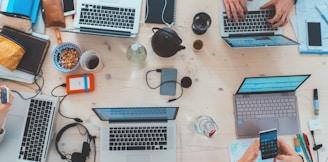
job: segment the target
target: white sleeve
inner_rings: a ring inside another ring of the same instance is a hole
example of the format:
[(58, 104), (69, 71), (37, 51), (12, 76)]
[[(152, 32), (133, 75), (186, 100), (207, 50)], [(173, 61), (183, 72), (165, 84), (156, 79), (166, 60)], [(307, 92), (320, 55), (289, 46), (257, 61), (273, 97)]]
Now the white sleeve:
[(5, 130), (1, 128), (0, 133), (0, 144), (2, 142), (5, 135)]

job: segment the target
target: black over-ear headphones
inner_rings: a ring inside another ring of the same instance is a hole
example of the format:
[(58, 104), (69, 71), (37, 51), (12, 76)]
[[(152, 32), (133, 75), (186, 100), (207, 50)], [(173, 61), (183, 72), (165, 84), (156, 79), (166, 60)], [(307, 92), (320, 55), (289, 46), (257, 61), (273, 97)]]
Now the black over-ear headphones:
[[(72, 123), (63, 127), (58, 133), (56, 137), (56, 149), (58, 153), (61, 157), (63, 159), (65, 159), (72, 162), (85, 162), (87, 157), (88, 157), (91, 150), (90, 146), (90, 142), (94, 141), (93, 142), (95, 146), (95, 136), (92, 136), (89, 132), (87, 128), (83, 125), (79, 123)], [(88, 136), (87, 141), (83, 142), (82, 152), (74, 152), (71, 156), (71, 158), (69, 158), (59, 150), (58, 144), (63, 133), (69, 128), (73, 127), (75, 126), (79, 126), (83, 127), (86, 131), (87, 135)]]

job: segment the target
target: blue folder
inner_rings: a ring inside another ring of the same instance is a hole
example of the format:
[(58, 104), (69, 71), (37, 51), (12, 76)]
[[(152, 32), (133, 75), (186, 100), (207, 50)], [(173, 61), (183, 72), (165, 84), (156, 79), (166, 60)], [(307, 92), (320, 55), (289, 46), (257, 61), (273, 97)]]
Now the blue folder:
[(22, 14), (30, 17), (33, 24), (36, 22), (38, 14), (40, 4), (40, 0), (9, 0), (6, 12), (10, 12)]

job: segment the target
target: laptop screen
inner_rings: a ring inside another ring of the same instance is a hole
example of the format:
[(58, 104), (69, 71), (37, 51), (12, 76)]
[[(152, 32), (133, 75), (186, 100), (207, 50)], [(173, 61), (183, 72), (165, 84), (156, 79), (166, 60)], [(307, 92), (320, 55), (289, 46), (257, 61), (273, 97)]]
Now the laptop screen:
[(298, 45), (298, 43), (282, 35), (268, 35), (262, 36), (256, 35), (258, 36), (246, 36), (226, 37), (222, 38), (232, 47), (240, 48), (245, 47), (258, 47), (275, 46), (294, 45)]
[(242, 84), (237, 92), (237, 94), (250, 93), (273, 92), (281, 92), (294, 91), (311, 75), (294, 75), (292, 76), (279, 76), (267, 77), (263, 77), (245, 78)]
[(141, 121), (160, 120), (174, 120), (176, 117), (178, 109), (178, 107), (123, 107), (121, 108), (92, 108), (93, 110), (101, 120), (106, 121)]

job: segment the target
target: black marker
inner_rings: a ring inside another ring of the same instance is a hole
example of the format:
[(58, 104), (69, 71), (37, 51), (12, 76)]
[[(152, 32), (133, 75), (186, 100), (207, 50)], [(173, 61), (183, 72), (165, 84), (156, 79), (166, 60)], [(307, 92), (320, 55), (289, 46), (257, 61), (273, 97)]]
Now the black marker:
[(315, 89), (313, 91), (313, 99), (314, 109), (314, 113), (315, 115), (319, 115), (319, 104), (318, 95), (318, 91), (319, 90)]

